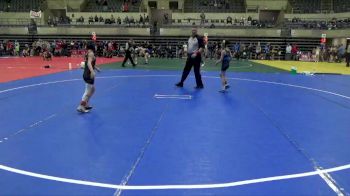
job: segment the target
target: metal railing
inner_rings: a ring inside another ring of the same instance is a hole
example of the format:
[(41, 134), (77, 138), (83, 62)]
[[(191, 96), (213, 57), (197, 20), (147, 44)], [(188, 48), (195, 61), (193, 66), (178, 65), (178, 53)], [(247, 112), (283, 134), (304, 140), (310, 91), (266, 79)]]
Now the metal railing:
[[(13, 26), (11, 25), (16, 26), (26, 26), (30, 24), (31, 20), (30, 18), (0, 18), (0, 25)], [(42, 23), (41, 19), (34, 19), (34, 21), (35, 21), (37, 25), (42, 25)]]

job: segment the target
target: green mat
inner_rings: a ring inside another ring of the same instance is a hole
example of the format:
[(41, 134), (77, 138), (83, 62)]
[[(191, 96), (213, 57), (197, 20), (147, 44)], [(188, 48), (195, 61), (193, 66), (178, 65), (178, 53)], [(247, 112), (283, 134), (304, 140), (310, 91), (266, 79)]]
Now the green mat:
[[(149, 64), (144, 64), (144, 59), (138, 58), (138, 65), (134, 68), (136, 69), (159, 70), (182, 70), (185, 64), (186, 59), (179, 59), (153, 58), (149, 60)], [(228, 71), (239, 72), (253, 72), (274, 73), (287, 72), (286, 70), (280, 69), (266, 65), (250, 61), (244, 60), (234, 60), (230, 62), (230, 67)], [(201, 68), (204, 71), (220, 71), (221, 65), (215, 66), (215, 60), (206, 59), (205, 66)], [(102, 65), (103, 68), (112, 69), (126, 69), (121, 66), (121, 62), (118, 63), (115, 63)], [(126, 64), (126, 68), (132, 68), (131, 63), (130, 65)]]

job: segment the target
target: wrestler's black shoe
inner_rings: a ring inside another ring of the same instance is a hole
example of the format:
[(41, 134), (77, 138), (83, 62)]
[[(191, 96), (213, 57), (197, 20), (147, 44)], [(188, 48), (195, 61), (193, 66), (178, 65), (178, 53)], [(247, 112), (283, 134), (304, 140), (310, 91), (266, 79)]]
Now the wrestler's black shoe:
[(174, 85), (181, 88), (183, 87), (183, 83), (181, 82), (178, 83)]

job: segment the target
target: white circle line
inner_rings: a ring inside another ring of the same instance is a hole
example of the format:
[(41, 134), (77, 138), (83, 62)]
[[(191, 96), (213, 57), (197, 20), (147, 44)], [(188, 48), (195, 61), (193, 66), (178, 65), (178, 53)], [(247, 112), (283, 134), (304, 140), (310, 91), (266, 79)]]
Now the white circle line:
[[(272, 181), (289, 179), (305, 177), (330, 173), (343, 170), (350, 169), (350, 164), (340, 166), (327, 169), (319, 170), (308, 172), (285, 175), (270, 177), (247, 180), (231, 182), (227, 183), (205, 184), (191, 185), (141, 185), (137, 186), (129, 185), (118, 185), (87, 181), (58, 177), (36, 173), (18, 169), (6, 166), (0, 164), (0, 169), (10, 172), (33, 177), (54, 181), (97, 187), (116, 189), (127, 190), (148, 190), (181, 189), (201, 189), (218, 188), (222, 188), (238, 186), (259, 183)], [(350, 97), (336, 93), (319, 89), (297, 85), (269, 81), (249, 79), (243, 78), (229, 78), (227, 79), (236, 80), (254, 82), (264, 83), (299, 88), (316, 91), (337, 96), (348, 99), (350, 99)], [(0, 91), (0, 94), (3, 93), (26, 88), (45, 85), (75, 81), (81, 81), (81, 79), (67, 79), (69, 80), (64, 80), (41, 83), (17, 87)], [(128, 75), (124, 76), (114, 76), (96, 77), (102, 79), (115, 78), (144, 77), (178, 77), (178, 75)], [(213, 76), (202, 76), (205, 78), (220, 78)]]
[(90, 186), (106, 188), (126, 190), (154, 190), (177, 189), (202, 189), (223, 188), (239, 186), (251, 184), (281, 180), (299, 178), (318, 175), (330, 173), (343, 170), (350, 169), (350, 164), (326, 169), (309, 172), (292, 174), (254, 179), (224, 183), (208, 184), (186, 185), (120, 185), (110, 184), (88, 181), (78, 180), (66, 178), (58, 177), (47, 175), (21, 170), (14, 168), (2, 165), (0, 165), (0, 169), (14, 173), (20, 174), (33, 177), (54, 181), (83, 185)]

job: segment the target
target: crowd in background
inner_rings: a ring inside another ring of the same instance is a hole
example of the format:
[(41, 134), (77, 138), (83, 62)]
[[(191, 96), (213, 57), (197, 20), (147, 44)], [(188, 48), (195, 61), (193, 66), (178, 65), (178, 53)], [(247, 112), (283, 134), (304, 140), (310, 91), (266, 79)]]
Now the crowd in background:
[[(129, 25), (133, 24), (134, 25), (138, 24), (139, 25), (144, 25), (149, 23), (149, 19), (148, 15), (144, 14), (140, 14), (139, 18), (135, 18), (132, 16), (127, 16), (122, 19), (119, 15), (116, 19), (113, 14), (109, 18), (105, 18), (96, 14), (95, 16), (90, 16), (89, 18), (85, 19), (82, 15), (80, 17), (76, 19), (76, 24), (84, 24), (86, 19), (88, 23), (89, 24), (112, 24), (123, 25), (121, 24)], [(49, 16), (48, 21), (48, 25), (52, 26), (56, 26), (59, 24), (71, 24), (73, 20), (69, 17), (53, 17)]]
[(350, 18), (345, 19), (341, 19), (333, 18), (330, 20), (304, 20), (295, 17), (291, 20), (291, 24), (287, 22), (287, 26), (288, 25), (295, 28), (312, 29), (332, 30), (345, 28), (349, 28), (350, 26)]
[[(334, 45), (328, 45), (322, 44), (311, 51), (302, 51), (297, 44), (287, 44), (286, 47), (282, 47), (268, 43), (246, 43), (236, 42), (229, 46), (233, 57), (238, 60), (246, 60), (250, 59), (261, 60), (288, 60), (303, 61), (326, 62), (341, 62), (344, 60), (347, 48), (344, 44)], [(79, 55), (79, 51), (84, 51), (87, 41), (77, 40), (56, 40), (50, 41), (39, 40), (35, 41), (30, 45), (26, 44), (21, 47), (18, 41), (5, 40), (0, 42), (0, 56), (6, 55), (15, 56), (40, 56), (43, 52), (48, 51), (54, 56), (64, 56)], [(151, 57), (162, 58), (186, 58), (187, 52), (187, 46), (185, 42), (169, 43), (161, 45), (154, 45), (146, 42), (137, 42), (133, 44), (133, 53), (138, 56), (141, 50), (147, 50)], [(125, 42), (109, 41), (100, 41), (95, 43), (96, 55), (100, 57), (107, 57), (111, 58), (115, 56), (123, 57), (125, 53)], [(209, 42), (206, 46), (204, 52), (204, 57), (211, 59), (219, 59), (221, 47), (219, 42)]]

